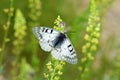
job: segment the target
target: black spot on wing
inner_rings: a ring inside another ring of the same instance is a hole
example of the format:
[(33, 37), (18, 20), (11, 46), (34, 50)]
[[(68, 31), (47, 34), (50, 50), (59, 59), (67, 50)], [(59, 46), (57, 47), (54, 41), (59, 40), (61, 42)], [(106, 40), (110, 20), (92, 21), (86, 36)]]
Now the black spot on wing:
[(52, 34), (53, 30), (53, 29), (43, 27), (42, 30), (42, 32), (48, 33)]
[(68, 47), (72, 46), (70, 45), (72, 44), (68, 45)]
[(53, 30), (52, 28), (50, 33), (54, 32), (53, 31)]
[(72, 52), (71, 55), (75, 54), (75, 52)]
[(73, 52), (73, 48), (71, 44), (68, 45), (68, 50), (71, 52)]
[(47, 33), (49, 29), (46, 29), (45, 32)]

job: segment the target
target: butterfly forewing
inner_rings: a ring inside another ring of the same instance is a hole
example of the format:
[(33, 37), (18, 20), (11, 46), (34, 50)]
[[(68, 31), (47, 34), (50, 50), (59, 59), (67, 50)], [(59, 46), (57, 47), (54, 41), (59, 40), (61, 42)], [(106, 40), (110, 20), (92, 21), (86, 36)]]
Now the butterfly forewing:
[(52, 42), (58, 34), (58, 32), (57, 31), (52, 29), (53, 28), (41, 27), (34, 27), (33, 30), (33, 32), (36, 37), (39, 41), (39, 43), (41, 47), (43, 50), (48, 52), (51, 51), (53, 45)]
[(53, 28), (41, 27), (34, 27), (33, 30), (33, 32), (37, 39), (41, 41), (47, 41), (45, 42), (50, 41), (54, 40), (59, 33), (58, 31), (51, 29)]
[(63, 43), (60, 47), (61, 48), (55, 48), (54, 51), (53, 49), (51, 53), (56, 59), (60, 60), (63, 60), (67, 62), (72, 64), (76, 64), (77, 62), (76, 52), (69, 39), (67, 38), (66, 38)]

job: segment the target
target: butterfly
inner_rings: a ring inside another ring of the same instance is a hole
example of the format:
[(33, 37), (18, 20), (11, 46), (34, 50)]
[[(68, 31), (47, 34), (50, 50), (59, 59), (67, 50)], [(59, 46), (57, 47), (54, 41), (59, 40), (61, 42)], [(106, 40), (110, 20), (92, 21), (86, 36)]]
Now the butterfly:
[(42, 49), (47, 52), (51, 52), (52, 56), (56, 59), (58, 60), (62, 60), (67, 62), (71, 64), (77, 64), (78, 58), (77, 60), (76, 52), (74, 48), (66, 34), (58, 31), (52, 28), (46, 27), (35, 27), (31, 30), (33, 30), (33, 33), (38, 40), (39, 40), (39, 45), (40, 43), (41, 49)]

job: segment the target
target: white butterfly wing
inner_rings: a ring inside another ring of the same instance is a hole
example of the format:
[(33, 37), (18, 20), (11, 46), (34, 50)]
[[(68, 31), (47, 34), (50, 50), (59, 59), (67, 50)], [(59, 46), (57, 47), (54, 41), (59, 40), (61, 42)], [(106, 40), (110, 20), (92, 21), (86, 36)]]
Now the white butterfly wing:
[(43, 27), (34, 27), (33, 30), (33, 32), (36, 37), (39, 41), (39, 43), (41, 47), (43, 50), (48, 52), (52, 50), (52, 45), (53, 47), (52, 42), (56, 37), (59, 33), (58, 31), (51, 29), (53, 28)]
[(39, 41), (39, 43), (41, 47), (41, 49), (42, 49), (47, 52), (50, 52), (52, 49), (51, 45), (50, 44), (50, 43), (43, 41)]
[(77, 61), (76, 52), (73, 46), (68, 38), (64, 40), (66, 41), (63, 42), (63, 44), (61, 44), (60, 48), (56, 48), (51, 51), (52, 56), (57, 59), (59, 60), (63, 60), (69, 63), (73, 64), (77, 64)]
[(34, 27), (33, 30), (33, 32), (36, 37), (39, 41), (39, 43), (41, 47), (44, 51), (50, 52), (51, 51), (52, 56), (57, 59), (59, 60), (63, 60), (69, 63), (73, 64), (77, 64), (77, 59), (75, 50), (68, 37), (66, 36), (68, 38), (64, 39), (63, 43), (58, 47), (56, 48), (52, 47), (54, 46), (53, 43), (55, 39), (60, 33), (59, 31), (58, 33), (58, 31), (51, 28), (45, 27)]

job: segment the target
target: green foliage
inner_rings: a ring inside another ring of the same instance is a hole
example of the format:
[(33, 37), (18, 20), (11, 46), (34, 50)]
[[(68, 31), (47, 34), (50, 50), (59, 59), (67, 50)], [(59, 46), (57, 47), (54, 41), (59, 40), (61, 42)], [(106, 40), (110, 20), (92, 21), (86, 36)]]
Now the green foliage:
[[(115, 1), (111, 0), (90, 0), (90, 4), (81, 0), (52, 0), (54, 1), (46, 0), (31, 0), (23, 1), (25, 0), (20, 1), (16, 0), (1, 0), (0, 7), (0, 18), (1, 16), (0, 23), (1, 27), (0, 28), (0, 80), (107, 80), (105, 79), (114, 80), (120, 80), (120, 44), (118, 43), (117, 42), (118, 38), (117, 38), (113, 35), (109, 36), (108, 40), (107, 38), (105, 45), (101, 42), (105, 40), (103, 39), (100, 43), (101, 35), (106, 35), (101, 31), (104, 30), (104, 24), (102, 23), (104, 19), (104, 16), (110, 7), (110, 5)], [(50, 26), (55, 29), (61, 32), (65, 32), (66, 30), (64, 29), (69, 29), (68, 35), (76, 50), (78, 59), (78, 64), (76, 65), (69, 64), (64, 62), (65, 61), (59, 61), (53, 58), (50, 53), (45, 52), (39, 47), (39, 43), (38, 42), (35, 38), (33, 34), (32, 29), (34, 26)], [(68, 26), (62, 25), (63, 21), (65, 21)], [(56, 18), (55, 20), (56, 16), (58, 16), (57, 19)], [(110, 52), (111, 54), (112, 52), (112, 58), (111, 56)], [(62, 19), (60, 17), (61, 15)]]

